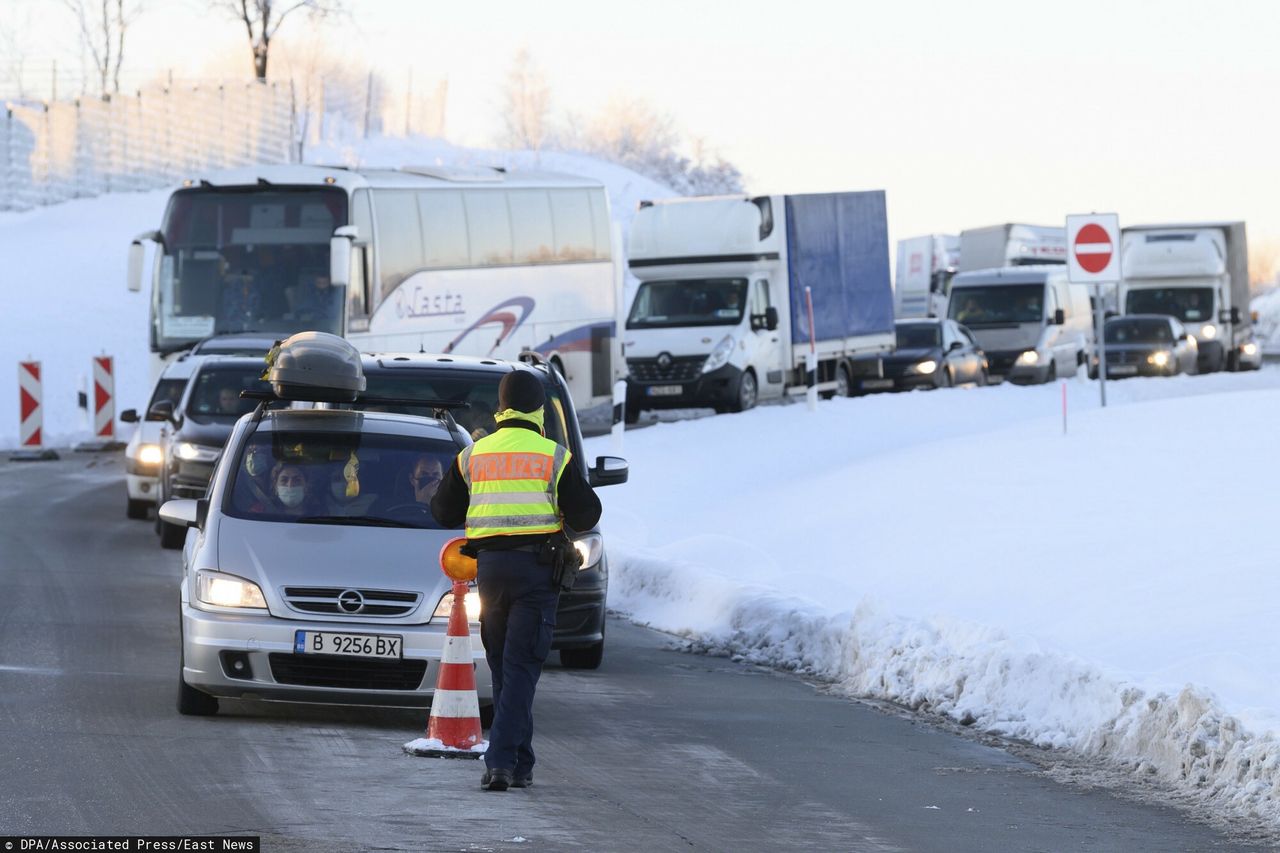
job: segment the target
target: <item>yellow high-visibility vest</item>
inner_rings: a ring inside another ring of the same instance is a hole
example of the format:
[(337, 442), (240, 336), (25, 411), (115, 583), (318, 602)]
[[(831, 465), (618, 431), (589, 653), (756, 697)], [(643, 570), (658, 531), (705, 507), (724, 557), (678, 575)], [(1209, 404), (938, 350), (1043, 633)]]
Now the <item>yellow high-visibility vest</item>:
[(469, 488), (470, 500), (465, 523), (465, 535), (469, 539), (497, 536), (553, 533), (562, 529), (557, 497), (558, 483), (572, 456), (567, 449), (531, 430), (519, 428), (506, 428), (481, 438), (457, 457), (460, 471)]

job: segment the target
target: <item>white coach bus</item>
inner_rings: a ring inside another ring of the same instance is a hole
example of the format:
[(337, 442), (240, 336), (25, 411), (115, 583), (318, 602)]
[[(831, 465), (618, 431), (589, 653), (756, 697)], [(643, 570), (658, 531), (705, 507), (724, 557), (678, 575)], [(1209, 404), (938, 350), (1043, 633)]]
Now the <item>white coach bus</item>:
[(619, 284), (605, 187), (589, 179), (549, 173), (512, 173), (486, 168), (407, 167), (399, 170), (308, 166), (250, 167), (187, 181), (171, 196), (160, 229), (136, 237), (130, 252), (128, 288), (142, 290), (146, 257), (151, 255), (151, 342), (157, 376), (162, 358), (213, 335), (254, 332), (282, 337), (301, 330), (341, 333), (364, 351), (421, 351), (513, 359), (523, 350), (536, 350), (559, 367), (580, 410), (609, 403), (613, 382), (623, 375), (616, 324)]

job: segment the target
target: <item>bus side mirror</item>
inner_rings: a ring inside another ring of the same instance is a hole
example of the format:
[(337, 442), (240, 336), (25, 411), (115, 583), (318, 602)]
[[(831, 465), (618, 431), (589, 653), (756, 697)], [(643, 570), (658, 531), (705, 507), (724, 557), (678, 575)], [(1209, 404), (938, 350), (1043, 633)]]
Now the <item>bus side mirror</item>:
[(765, 308), (765, 328), (769, 331), (775, 331), (779, 324), (779, 318), (777, 308), (773, 306), (770, 306)]
[(140, 292), (142, 285), (143, 268), (145, 257), (145, 249), (141, 242), (136, 240), (130, 244), (127, 268), (127, 287), (130, 292)]
[(352, 258), (352, 243), (356, 239), (358, 232), (355, 226), (343, 226), (336, 229), (330, 241), (330, 282), (332, 287), (347, 287), (350, 283), (350, 274)]

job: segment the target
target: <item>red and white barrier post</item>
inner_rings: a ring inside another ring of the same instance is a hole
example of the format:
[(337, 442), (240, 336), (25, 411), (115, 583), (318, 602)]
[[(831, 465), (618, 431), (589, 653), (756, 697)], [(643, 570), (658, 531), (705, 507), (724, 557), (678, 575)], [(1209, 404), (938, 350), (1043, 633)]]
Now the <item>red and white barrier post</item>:
[(43, 418), (42, 395), (41, 366), (40, 362), (19, 362), (18, 376), (19, 380), (19, 412), (20, 416), (19, 437), (20, 447), (25, 450), (39, 450), (42, 446), (42, 422)]
[(112, 441), (115, 437), (114, 428), (114, 380), (113, 357), (105, 356), (93, 357), (93, 387), (94, 413), (93, 430), (96, 438)]

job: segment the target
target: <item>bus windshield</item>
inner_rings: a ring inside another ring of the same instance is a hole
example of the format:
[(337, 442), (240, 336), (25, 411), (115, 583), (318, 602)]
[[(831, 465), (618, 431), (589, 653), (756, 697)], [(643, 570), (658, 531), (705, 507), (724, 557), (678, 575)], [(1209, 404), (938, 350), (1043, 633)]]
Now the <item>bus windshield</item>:
[(256, 188), (252, 191), (192, 189), (175, 192), (165, 216), (153, 315), (155, 348), (162, 352), (179, 350), (209, 335), (242, 332), (291, 333), (310, 329), (341, 334), (345, 289), (329, 285), (329, 242), (334, 230), (348, 221), (346, 194), (337, 188)]

